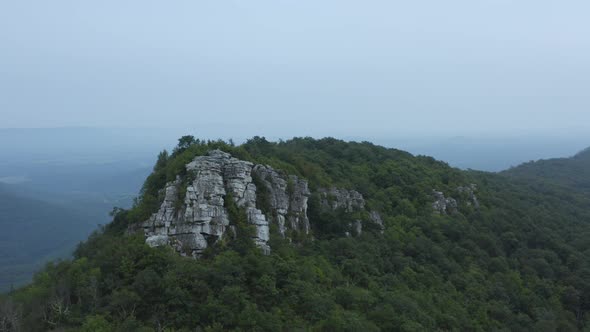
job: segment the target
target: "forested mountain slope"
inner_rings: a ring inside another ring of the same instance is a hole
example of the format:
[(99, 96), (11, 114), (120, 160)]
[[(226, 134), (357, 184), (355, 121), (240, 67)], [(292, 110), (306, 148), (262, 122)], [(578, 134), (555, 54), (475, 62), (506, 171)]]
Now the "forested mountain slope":
[(570, 158), (561, 158), (542, 160), (526, 163), (503, 172), (501, 173), (512, 178), (528, 181), (536, 181), (547, 184), (552, 184), (578, 190), (590, 195), (590, 148), (582, 151)]
[(75, 246), (79, 238), (86, 236), (88, 232), (90, 220), (85, 220), (84, 215), (68, 208), (36, 199), (22, 196), (14, 192), (7, 186), (0, 186), (0, 243), (0, 291), (8, 291), (11, 286), (19, 286), (29, 282), (33, 272), (41, 268), (48, 260), (67, 256), (69, 251)]
[[(294, 330), (343, 331), (424, 331), (432, 330), (493, 331), (575, 331), (590, 327), (590, 197), (550, 184), (540, 190), (503, 174), (459, 171), (433, 159), (364, 143), (348, 143), (333, 139), (298, 138), (273, 144), (258, 136), (239, 146), (219, 141), (206, 143), (183, 136), (173, 154), (162, 152), (133, 209), (118, 211), (112, 223), (80, 245), (73, 260), (51, 264), (31, 284), (5, 297), (0, 308), (0, 322), (9, 330), (18, 327), (23, 330), (140, 331), (269, 331)], [(206, 230), (196, 235), (193, 229), (179, 231), (201, 207), (195, 201), (215, 210)], [(306, 197), (308, 209), (281, 209), (272, 191), (280, 187), (288, 197)], [(280, 221), (305, 212), (311, 229), (293, 227), (281, 233)], [(276, 171), (277, 177), (257, 179), (258, 164)], [(205, 236), (198, 248), (178, 235)], [(269, 223), (269, 238), (264, 243), (263, 223), (259, 211)], [(339, 206), (340, 197), (354, 197), (346, 202), (360, 202), (361, 195), (363, 204)], [(245, 196), (236, 198), (231, 189), (241, 188)], [(378, 212), (383, 227), (369, 220)], [(224, 226), (222, 234), (213, 232), (211, 226)]]

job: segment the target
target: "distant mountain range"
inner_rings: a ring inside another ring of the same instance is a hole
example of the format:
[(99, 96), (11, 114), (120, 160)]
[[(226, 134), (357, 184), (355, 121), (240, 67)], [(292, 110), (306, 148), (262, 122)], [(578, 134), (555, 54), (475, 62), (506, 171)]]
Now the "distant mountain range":
[(19, 286), (29, 281), (34, 271), (40, 269), (45, 262), (58, 258), (64, 258), (69, 256), (75, 244), (88, 235), (90, 230), (96, 227), (96, 219), (90, 218), (83, 213), (67, 207), (28, 197), (24, 197), (12, 191), (9, 187), (0, 185), (0, 246), (0, 290), (7, 290), (12, 286)]
[(590, 147), (569, 158), (558, 158), (541, 160), (525, 163), (502, 172), (502, 174), (518, 180), (521, 182), (526, 181), (536, 183), (548, 183), (582, 191), (590, 195)]

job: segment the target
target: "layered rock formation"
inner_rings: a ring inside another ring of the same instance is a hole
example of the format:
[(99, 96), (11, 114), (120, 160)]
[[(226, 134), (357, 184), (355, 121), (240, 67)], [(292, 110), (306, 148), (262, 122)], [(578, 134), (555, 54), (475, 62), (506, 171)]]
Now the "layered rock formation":
[(328, 189), (323, 188), (319, 189), (321, 207), (324, 209), (328, 209), (335, 210), (342, 208), (347, 212), (351, 212), (365, 209), (365, 201), (363, 196), (358, 192), (354, 190), (349, 190), (333, 187)]
[[(284, 235), (287, 228), (297, 229), (308, 234), (310, 228), (307, 216), (307, 201), (310, 194), (306, 182), (294, 176), (286, 177), (281, 175), (272, 168), (237, 159), (222, 151), (211, 151), (207, 156), (199, 156), (186, 166), (188, 182), (180, 178), (166, 185), (164, 199), (159, 210), (148, 220), (142, 224), (147, 243), (152, 246), (171, 245), (178, 251), (187, 255), (197, 256), (210, 245), (214, 243), (233, 227), (229, 218), (226, 200), (231, 199), (237, 206), (245, 211), (249, 223), (255, 226), (256, 231), (253, 240), (265, 253), (269, 253), (269, 221), (275, 221), (279, 226), (280, 233)], [(258, 177), (264, 186), (270, 200), (269, 216), (265, 215), (257, 206), (257, 189), (252, 176)], [(187, 192), (184, 197), (179, 194), (183, 191)]]
[(269, 218), (273, 221), (277, 223), (280, 235), (284, 236), (288, 226), (292, 229), (308, 234), (310, 230), (310, 223), (307, 215), (308, 201), (310, 194), (307, 181), (298, 178), (297, 176), (291, 175), (287, 177), (281, 175), (271, 167), (263, 165), (256, 165), (253, 170), (254, 174), (259, 182), (265, 188), (259, 188), (265, 191), (267, 201), (270, 212)]
[[(249, 223), (256, 225), (256, 233), (254, 240), (265, 252), (270, 250), (266, 243), (269, 237), (268, 222), (260, 210), (256, 209), (256, 188), (252, 182), (251, 171), (254, 164), (233, 158), (228, 154), (216, 149), (205, 156), (197, 157), (186, 166), (188, 177), (195, 179), (186, 183), (186, 188), (181, 188), (182, 182), (180, 178), (173, 182), (168, 183), (165, 190), (165, 198), (158, 212), (143, 224), (144, 231), (147, 237), (146, 242), (150, 245), (155, 246), (168, 243), (184, 254), (196, 256), (211, 244), (223, 236), (230, 226), (230, 221), (225, 207), (227, 196), (231, 197), (237, 206), (245, 209)], [(184, 189), (186, 193), (184, 197), (180, 197), (179, 192)], [(178, 199), (183, 199), (183, 203), (179, 203)]]
[[(168, 183), (163, 190), (164, 198), (159, 210), (146, 221), (140, 225), (146, 237), (146, 243), (151, 246), (170, 245), (182, 254), (197, 257), (208, 247), (224, 236), (235, 236), (236, 232), (228, 211), (229, 204), (234, 204), (244, 212), (248, 223), (255, 226), (254, 242), (266, 253), (270, 253), (269, 238), (270, 223), (275, 223), (280, 234), (284, 237), (289, 237), (289, 230), (309, 234), (311, 229), (308, 214), (308, 201), (311, 195), (307, 181), (293, 175), (285, 175), (266, 165), (255, 165), (250, 162), (237, 159), (226, 153), (215, 149), (204, 156), (198, 156), (186, 166), (186, 175)], [(342, 209), (346, 213), (361, 212), (362, 219), (374, 223), (382, 230), (383, 224), (381, 217), (377, 211), (367, 211), (365, 199), (358, 191), (333, 188), (318, 190), (321, 209), (333, 211)], [(351, 223), (349, 228), (357, 234), (361, 234), (363, 225), (360, 218)]]

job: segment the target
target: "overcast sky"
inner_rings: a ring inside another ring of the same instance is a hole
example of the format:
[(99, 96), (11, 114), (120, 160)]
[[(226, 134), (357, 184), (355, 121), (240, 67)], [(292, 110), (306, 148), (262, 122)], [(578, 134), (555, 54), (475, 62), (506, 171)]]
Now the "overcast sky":
[(328, 0), (156, 1), (140, 0), (62, 1), (0, 1), (0, 127), (58, 127), (65, 126), (218, 128), (224, 138), (232, 131), (243, 135), (358, 135), (400, 133), (438, 133), (461, 134), (531, 130), (586, 130), (590, 123), (590, 1), (511, 0), (418, 1)]

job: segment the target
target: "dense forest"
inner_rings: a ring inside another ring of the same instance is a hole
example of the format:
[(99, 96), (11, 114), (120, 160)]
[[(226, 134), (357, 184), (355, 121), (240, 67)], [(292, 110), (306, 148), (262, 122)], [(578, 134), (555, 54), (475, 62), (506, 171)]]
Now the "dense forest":
[(526, 182), (541, 185), (549, 183), (553, 185), (560, 186), (566, 189), (581, 191), (590, 195), (590, 148), (581, 152), (570, 158), (559, 158), (535, 161), (526, 163), (502, 172), (503, 174), (521, 182)]
[[(161, 152), (132, 209), (113, 209), (113, 221), (78, 246), (73, 259), (48, 264), (29, 285), (0, 297), (0, 331), (422, 331), (582, 331), (590, 329), (590, 198), (587, 188), (557, 165), (535, 164), (498, 174), (455, 169), (432, 158), (380, 147), (367, 142), (359, 143), (330, 139), (297, 138), (273, 143), (257, 136), (238, 147), (230, 141), (201, 141), (185, 135), (173, 152)], [(149, 248), (142, 234), (129, 233), (130, 226), (142, 222), (158, 209), (165, 184), (186, 172), (185, 164), (215, 148), (241, 159), (269, 165), (288, 174), (294, 174), (307, 179), (311, 188), (337, 185), (362, 192), (369, 206), (382, 214), (385, 231), (367, 229), (358, 237), (343, 237), (340, 226), (350, 222), (340, 214), (319, 214), (310, 207), (311, 234), (289, 241), (271, 232), (271, 255), (263, 255), (248, 235), (248, 227), (237, 238), (211, 246), (198, 260), (180, 256), (169, 247)], [(476, 184), (479, 207), (460, 203), (454, 213), (443, 214), (433, 211), (433, 189), (460, 198), (458, 187)], [(587, 173), (590, 168), (577, 165), (570, 169), (573, 174)]]

